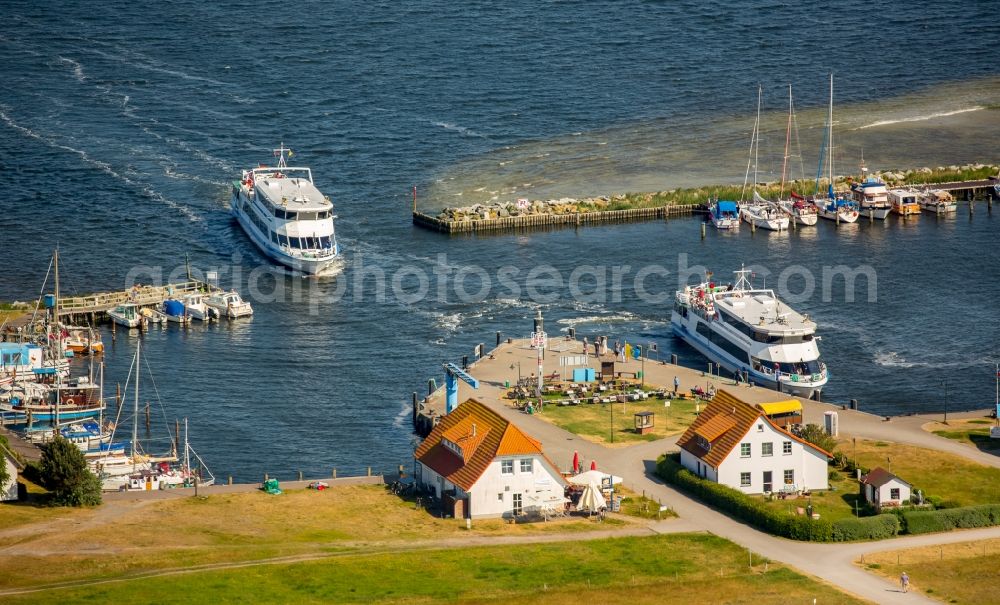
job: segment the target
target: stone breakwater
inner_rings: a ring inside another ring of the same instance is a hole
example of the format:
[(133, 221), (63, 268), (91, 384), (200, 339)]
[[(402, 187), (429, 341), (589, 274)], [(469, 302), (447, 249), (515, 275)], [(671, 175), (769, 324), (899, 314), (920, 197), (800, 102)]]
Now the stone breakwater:
[(500, 201), (461, 207), (447, 207), (436, 216), (437, 220), (448, 221), (484, 220), (527, 216), (550, 215), (573, 215), (582, 213), (597, 212), (623, 208), (615, 208), (614, 205), (627, 205), (626, 195), (614, 195), (580, 199), (568, 198), (545, 200), (533, 200), (521, 199), (514, 201)]

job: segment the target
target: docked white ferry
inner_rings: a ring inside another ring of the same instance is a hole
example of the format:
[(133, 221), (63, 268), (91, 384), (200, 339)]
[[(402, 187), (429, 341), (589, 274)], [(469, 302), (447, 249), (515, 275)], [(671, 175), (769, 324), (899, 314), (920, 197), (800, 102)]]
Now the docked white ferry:
[(777, 298), (772, 289), (754, 289), (749, 279), (750, 270), (736, 271), (737, 281), (735, 285), (720, 285), (710, 281), (677, 292), (671, 319), (673, 333), (729, 372), (743, 374), (756, 384), (807, 398), (816, 397), (828, 380), (827, 366), (821, 361), (815, 337), (816, 324), (807, 317), (799, 314)]
[(289, 167), (285, 159), (293, 153), (282, 145), (274, 153), (278, 160), (277, 166), (261, 166), (243, 171), (241, 181), (233, 183), (231, 205), (233, 214), (253, 242), (270, 258), (288, 267), (307, 274), (316, 274), (333, 263), (340, 252), (334, 230), (333, 204), (315, 187), (309, 167)]

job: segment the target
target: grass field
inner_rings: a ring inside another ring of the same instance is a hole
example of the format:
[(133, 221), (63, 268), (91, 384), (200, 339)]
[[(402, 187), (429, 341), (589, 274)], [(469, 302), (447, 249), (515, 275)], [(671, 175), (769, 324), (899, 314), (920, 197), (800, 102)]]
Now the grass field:
[[(583, 404), (572, 406), (546, 405), (540, 417), (566, 430), (593, 442), (605, 444), (611, 444), (613, 431), (615, 444), (627, 445), (638, 442), (658, 440), (671, 435), (682, 433), (695, 419), (696, 401), (689, 399), (673, 399), (667, 407), (663, 399), (650, 399), (645, 401), (609, 404)], [(634, 427), (634, 414), (643, 411), (649, 411), (654, 413), (654, 430), (643, 435), (636, 434)]]
[(973, 605), (991, 605), (998, 602), (995, 584), (996, 571), (1000, 566), (1000, 540), (995, 539), (864, 555), (864, 563), (856, 562), (872, 572), (896, 581), (905, 570), (910, 579), (911, 589), (947, 603), (957, 603)]
[(1000, 439), (991, 439), (990, 434), (990, 427), (995, 425), (995, 420), (988, 418), (977, 418), (962, 420), (950, 420), (948, 425), (938, 422), (930, 423), (923, 428), (936, 435), (961, 442), (985, 450), (1000, 450)]
[[(0, 547), (15, 547), (19, 555), (0, 557), (0, 586), (20, 586), (60, 581), (79, 576), (94, 578), (178, 566), (289, 555), (325, 549), (355, 549), (381, 544), (480, 536), (525, 536), (565, 532), (582, 532), (623, 527), (639, 522), (623, 516), (610, 517), (603, 523), (578, 517), (536, 523), (509, 525), (500, 520), (476, 520), (469, 531), (460, 520), (436, 518), (413, 503), (388, 494), (382, 486), (343, 486), (324, 491), (292, 490), (278, 497), (257, 492), (155, 501), (110, 502), (91, 509), (50, 509), (16, 505), (0, 505), (4, 530), (0, 531)], [(65, 544), (72, 544), (78, 549), (69, 555)]]
[(904, 444), (877, 441), (857, 440), (856, 449), (851, 441), (842, 438), (838, 449), (850, 459), (856, 456), (859, 466), (870, 468), (878, 466), (885, 468), (891, 467), (891, 472), (912, 484), (914, 488), (922, 490), (925, 496), (935, 496), (947, 501), (951, 501), (960, 506), (1000, 502), (1000, 469), (978, 464), (952, 454)]
[(238, 602), (437, 603), (515, 602), (557, 604), (596, 600), (639, 604), (692, 601), (702, 603), (816, 602), (826, 604), (861, 602), (778, 564), (755, 560), (751, 569), (744, 549), (722, 539), (706, 534), (683, 534), (677, 535), (494, 547), (479, 547), (333, 556), (317, 561), (187, 573), (179, 577), (151, 578), (20, 595), (5, 595), (5, 604), (68, 602), (234, 603)]

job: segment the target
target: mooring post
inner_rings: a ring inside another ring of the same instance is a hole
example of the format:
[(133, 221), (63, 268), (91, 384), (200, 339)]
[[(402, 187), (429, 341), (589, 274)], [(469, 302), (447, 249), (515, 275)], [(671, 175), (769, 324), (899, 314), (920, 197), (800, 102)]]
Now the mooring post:
[(337, 479), (337, 470), (335, 466), (332, 470), (332, 477), (333, 479)]
[(371, 467), (372, 466), (368, 466), (367, 469), (367, 476), (370, 477), (372, 476)]
[(227, 484), (229, 485), (233, 485), (233, 479), (232, 475), (229, 475), (227, 480)]
[(298, 473), (298, 479), (299, 481), (303, 481), (303, 471), (299, 470)]
[(704, 221), (701, 225), (701, 239), (704, 240), (706, 236), (706, 224)]

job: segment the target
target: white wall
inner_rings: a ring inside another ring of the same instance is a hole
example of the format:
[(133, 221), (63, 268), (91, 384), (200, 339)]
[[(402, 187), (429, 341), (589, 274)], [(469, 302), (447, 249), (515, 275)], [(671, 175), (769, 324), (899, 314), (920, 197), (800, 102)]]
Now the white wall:
[[(469, 511), (473, 518), (495, 517), (509, 515), (513, 510), (513, 494), (518, 493), (522, 494), (522, 508), (528, 510), (539, 507), (546, 501), (559, 501), (551, 506), (559, 508), (564, 494), (564, 486), (555, 470), (550, 468), (543, 458), (537, 455), (529, 456), (506, 456), (496, 458), (473, 486), (469, 493)], [(501, 474), (501, 460), (514, 460), (514, 474)], [(520, 459), (532, 459), (532, 473), (521, 472)]]
[[(784, 470), (789, 469), (794, 471), (795, 489), (822, 490), (828, 489), (827, 462), (825, 456), (817, 452), (777, 430), (764, 420), (760, 418), (739, 442), (752, 444), (749, 458), (742, 458), (740, 444), (735, 447), (720, 465), (718, 482), (747, 493), (755, 494), (764, 492), (763, 475), (764, 471), (772, 471), (772, 491), (779, 492), (784, 486)], [(751, 482), (749, 486), (740, 486), (740, 476), (742, 472), (751, 472)], [(767, 442), (773, 443), (773, 453), (769, 456), (762, 455), (762, 444)], [(783, 442), (791, 442), (792, 447), (791, 454), (783, 454)]]
[(878, 489), (878, 503), (884, 505), (894, 501), (891, 497), (891, 489), (898, 488), (900, 491), (899, 498), (895, 501), (901, 505), (909, 502), (911, 494), (910, 488), (905, 484), (896, 480), (892, 480), (887, 483)]
[(0, 486), (0, 501), (16, 501), (18, 496), (17, 481), (18, 473), (17, 468), (7, 455), (2, 455), (3, 461), (6, 466), (7, 473), (11, 479), (5, 484)]
[[(680, 453), (682, 465), (697, 476), (713, 481), (718, 481), (717, 470), (703, 462), (693, 454), (682, 448)], [(699, 462), (701, 466), (699, 471)]]

